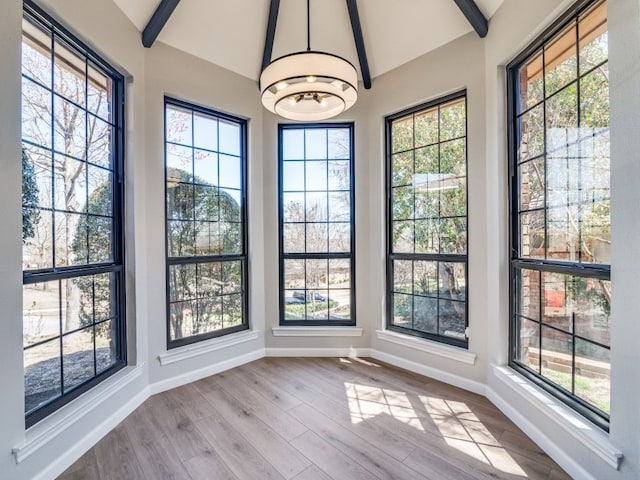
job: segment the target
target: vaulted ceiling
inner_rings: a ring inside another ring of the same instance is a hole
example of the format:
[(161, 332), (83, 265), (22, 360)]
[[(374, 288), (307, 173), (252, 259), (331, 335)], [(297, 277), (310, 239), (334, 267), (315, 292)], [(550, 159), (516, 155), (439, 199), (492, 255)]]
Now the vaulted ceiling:
[[(270, 0), (181, 0), (158, 37), (159, 41), (216, 64), (257, 81), (260, 74)], [(474, 29), (453, 0), (358, 0), (358, 6), (370, 71), (373, 78), (399, 66), (470, 32)], [(350, 61), (355, 65), (359, 64), (348, 12), (345, 0), (311, 0), (311, 49), (335, 53)], [(281, 0), (280, 5), (272, 58), (306, 49), (306, 0)], [(144, 28), (159, 4), (159, 0), (113, 0), (141, 32)], [(491, 18), (504, 0), (476, 0), (477, 5), (486, 18)]]

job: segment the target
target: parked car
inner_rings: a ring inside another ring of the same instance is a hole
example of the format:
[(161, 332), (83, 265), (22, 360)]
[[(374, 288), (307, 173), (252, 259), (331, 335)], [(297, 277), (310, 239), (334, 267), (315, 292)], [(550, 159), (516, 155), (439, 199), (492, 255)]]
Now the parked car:
[(305, 302), (304, 298), (298, 298), (294, 296), (295, 297), (286, 297), (284, 298), (285, 304), (290, 305), (301, 304), (305, 304)]
[(328, 298), (316, 292), (311, 292), (307, 291), (305, 296), (305, 291), (293, 291), (293, 298), (301, 300), (300, 304), (301, 303), (308, 303), (313, 301), (318, 302), (327, 302)]

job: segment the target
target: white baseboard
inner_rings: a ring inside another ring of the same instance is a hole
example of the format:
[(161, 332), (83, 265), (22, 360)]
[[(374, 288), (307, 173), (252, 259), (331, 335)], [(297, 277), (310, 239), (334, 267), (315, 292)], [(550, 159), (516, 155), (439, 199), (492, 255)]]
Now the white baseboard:
[(371, 357), (403, 369), (432, 378), (480, 395), (485, 395), (485, 385), (479, 382), (472, 380), (453, 374), (429, 367), (425, 365), (400, 357), (377, 350), (371, 349)]
[(371, 356), (371, 349), (367, 348), (359, 348), (347, 347), (345, 348), (266, 348), (265, 356), (270, 357), (367, 357)]
[(212, 375), (237, 367), (264, 357), (266, 352), (261, 348), (254, 351), (220, 362), (195, 370), (186, 372), (154, 383), (149, 386), (150, 395), (152, 395), (193, 382)]

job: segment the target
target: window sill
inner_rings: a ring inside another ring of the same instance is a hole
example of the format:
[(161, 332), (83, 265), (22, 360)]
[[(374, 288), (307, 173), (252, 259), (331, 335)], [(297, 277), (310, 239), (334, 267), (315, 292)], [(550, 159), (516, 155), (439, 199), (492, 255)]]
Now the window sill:
[(461, 348), (439, 343), (425, 339), (410, 336), (386, 330), (377, 330), (376, 333), (378, 339), (410, 348), (434, 355), (446, 358), (466, 364), (474, 365), (477, 358), (477, 354)]
[[(87, 392), (75, 399), (46, 418), (34, 425), (26, 431), (24, 443), (12, 450), (16, 463), (19, 464), (43, 447), (50, 443), (55, 441), (56, 437), (66, 430), (100, 404), (106, 401), (119, 391), (139, 378), (143, 372), (143, 364), (133, 367), (126, 367)], [(145, 389), (140, 399), (140, 403), (146, 399), (147, 393)], [(132, 401), (133, 405), (137, 406), (137, 401)]]
[(280, 326), (271, 328), (273, 336), (290, 337), (353, 337), (362, 336), (363, 329), (359, 327), (352, 327), (348, 326), (344, 327), (336, 326), (337, 327), (321, 326)]
[(260, 331), (256, 330), (252, 330), (229, 335), (205, 341), (198, 343), (176, 348), (158, 356), (158, 359), (161, 366), (165, 366), (188, 359), (196, 357), (237, 345), (258, 339)]
[(622, 452), (612, 444), (608, 434), (579, 415), (563, 403), (528, 381), (512, 369), (506, 366), (493, 366), (493, 373), (495, 378), (508, 388), (526, 400), (542, 414), (560, 426), (577, 441), (617, 471), (623, 458)]

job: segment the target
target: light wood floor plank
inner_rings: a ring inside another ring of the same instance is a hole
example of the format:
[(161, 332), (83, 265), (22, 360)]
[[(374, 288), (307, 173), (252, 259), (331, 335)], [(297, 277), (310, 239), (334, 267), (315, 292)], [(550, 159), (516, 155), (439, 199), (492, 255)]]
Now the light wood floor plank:
[(150, 410), (152, 418), (151, 420), (169, 441), (177, 453), (179, 460), (184, 461), (197, 456), (204, 455), (211, 449), (211, 446), (195, 427), (195, 425), (187, 413), (188, 406), (186, 407), (172, 395), (159, 394), (151, 397), (145, 402), (145, 407)]
[(123, 422), (97, 443), (93, 448), (97, 462), (99, 475), (101, 480), (119, 480), (123, 479), (138, 480), (154, 480), (145, 475), (136, 455), (134, 448), (129, 438), (126, 433)]
[(258, 418), (255, 414), (225, 390), (221, 388), (207, 393), (204, 397), (235, 430), (241, 435), (277, 470), (287, 479), (291, 479), (312, 464), (272, 429)]
[(291, 413), (325, 441), (349, 457), (374, 474), (382, 480), (426, 480), (424, 476), (406, 466), (383, 451), (364, 440), (345, 428), (319, 413), (307, 405), (302, 405), (291, 410)]
[(370, 472), (322, 439), (316, 434), (310, 431), (291, 441), (292, 445), (296, 448), (327, 474), (335, 480), (367, 480), (380, 479), (371, 472)]
[(370, 359), (334, 358), (265, 358), (152, 397), (62, 475), (61, 480), (214, 480), (523, 480), (570, 480), (569, 476), (485, 398)]
[[(324, 415), (343, 425), (354, 433), (382, 449), (395, 458), (399, 460), (406, 458), (415, 446), (399, 436), (372, 423), (362, 421), (358, 416), (356, 407), (352, 407), (345, 402), (346, 394), (341, 397), (341, 401), (336, 400), (331, 396), (326, 394), (326, 385), (319, 384), (313, 379), (300, 375), (292, 375), (281, 371), (282, 364), (279, 358), (277, 362), (270, 361), (256, 366), (261, 374), (272, 381), (281, 385), (284, 389)], [(292, 367), (294, 372), (300, 373), (299, 367)], [(272, 365), (279, 366), (275, 370)]]
[(290, 440), (298, 436), (308, 430), (302, 424), (278, 406), (263, 396), (259, 395), (256, 391), (244, 382), (238, 376), (225, 373), (214, 376), (207, 385), (208, 392), (210, 392), (222, 389), (234, 397), (238, 405), (242, 405), (243, 409), (252, 413), (275, 431), (286, 440)]
[(189, 477), (177, 453), (166, 435), (155, 421), (155, 414), (146, 402), (132, 413), (123, 423), (125, 430), (131, 442), (135, 447), (135, 453), (142, 468), (146, 475), (153, 479), (182, 480)]
[(315, 465), (312, 465), (296, 476), (293, 480), (333, 480)]
[(284, 480), (283, 476), (247, 441), (245, 437), (235, 430), (232, 425), (216, 413), (199, 421), (197, 425), (198, 429), (211, 444), (216, 451), (221, 455), (225, 462), (237, 477), (242, 480)]
[(202, 454), (191, 458), (183, 462), (191, 480), (238, 480), (238, 478), (225, 463), (222, 457), (213, 448)]

